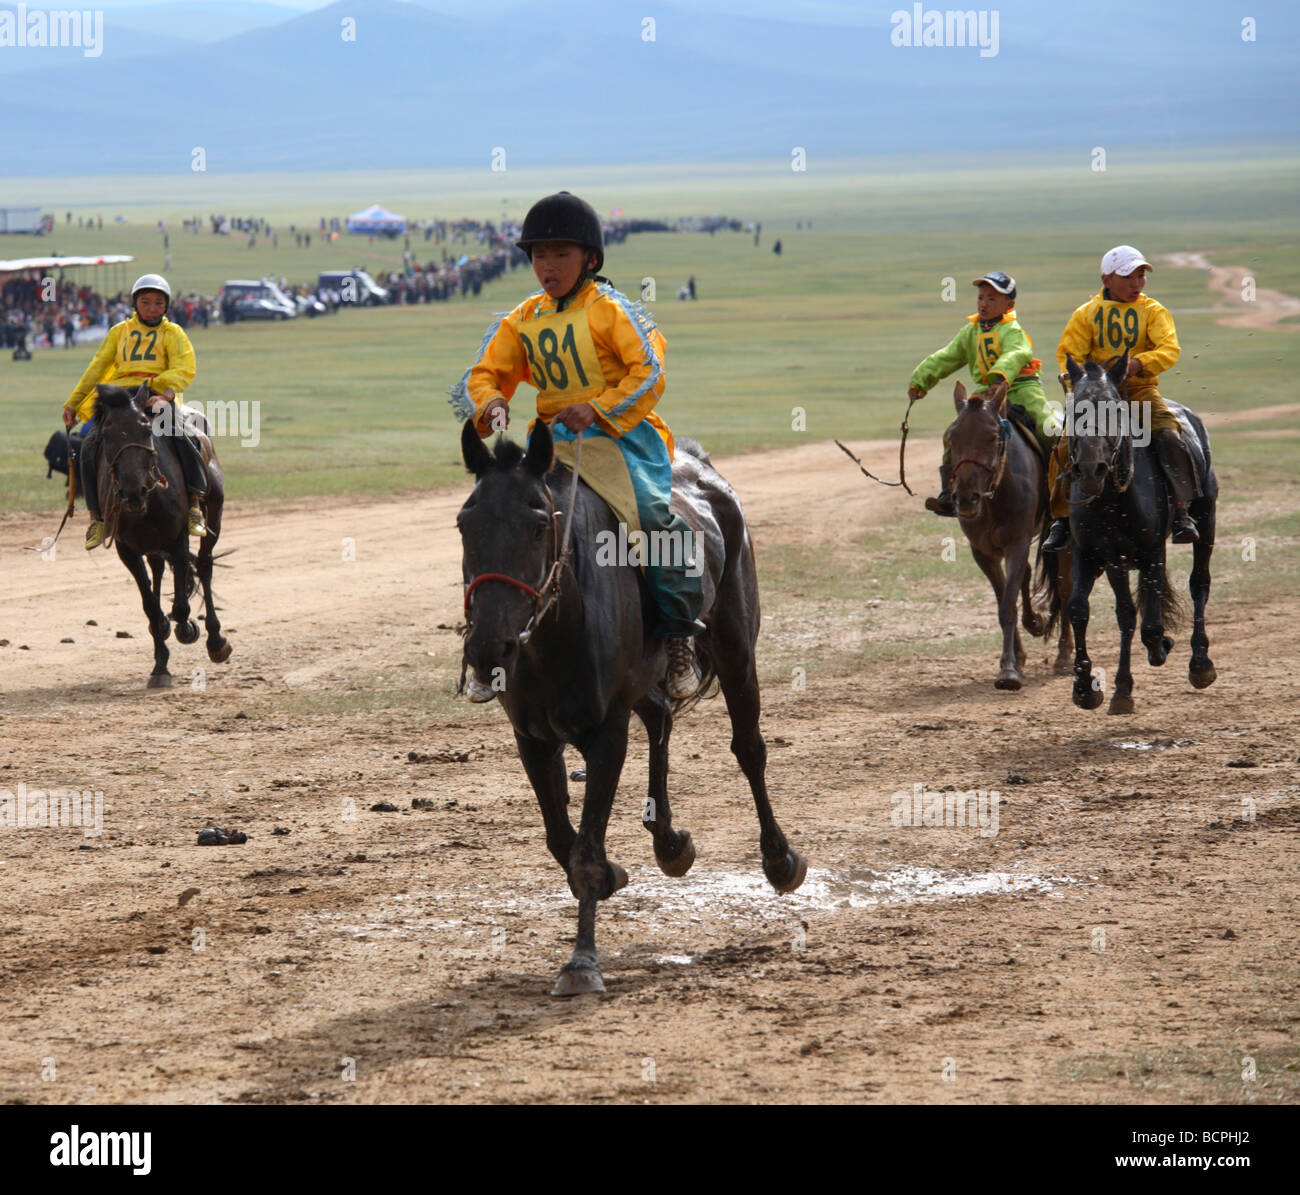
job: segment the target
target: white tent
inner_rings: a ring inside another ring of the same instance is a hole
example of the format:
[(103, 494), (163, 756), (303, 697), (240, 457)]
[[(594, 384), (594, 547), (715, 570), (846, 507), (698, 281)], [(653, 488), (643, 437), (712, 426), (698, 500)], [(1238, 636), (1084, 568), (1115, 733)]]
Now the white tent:
[(400, 234), (406, 231), (406, 222), (403, 217), (375, 204), (348, 217), (346, 224), (348, 232), (366, 234), (381, 233)]

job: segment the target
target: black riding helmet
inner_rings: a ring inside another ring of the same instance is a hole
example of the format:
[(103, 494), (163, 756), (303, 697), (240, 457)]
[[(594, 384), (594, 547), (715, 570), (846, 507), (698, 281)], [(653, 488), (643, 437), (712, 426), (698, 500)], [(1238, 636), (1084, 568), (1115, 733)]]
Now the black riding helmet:
[(531, 258), (532, 245), (548, 241), (573, 242), (596, 255), (594, 270), (584, 270), (584, 279), (587, 274), (598, 274), (604, 263), (603, 231), (600, 218), (590, 204), (565, 190), (543, 198), (535, 203), (526, 214), (520, 236), (516, 244)]

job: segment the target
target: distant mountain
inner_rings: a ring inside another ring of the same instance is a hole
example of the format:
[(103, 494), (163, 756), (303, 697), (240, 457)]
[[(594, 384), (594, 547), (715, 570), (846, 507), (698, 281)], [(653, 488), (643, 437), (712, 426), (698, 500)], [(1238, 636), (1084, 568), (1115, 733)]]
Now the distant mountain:
[[(767, 157), (788, 162), (794, 146), (805, 147), (811, 161), (841, 155), (951, 151), (985, 154), (993, 167), (1004, 152), (1132, 146), (1295, 140), (1297, 7), (1274, 0), (1251, 4), (1259, 26), (1255, 42), (1241, 40), (1241, 18), (1208, 0), (1186, 0), (1178, 9), (1113, 0), (1055, 6), (1026, 0), (999, 4), (996, 55), (972, 46), (899, 46), (894, 11), (910, 16), (914, 6), (872, 6), (859, 24), (831, 25), (632, 0), (536, 0), (504, 13), (498, 5), (448, 16), (446, 1), (346, 0), (203, 45), (154, 43), (139, 60), (76, 57), (0, 79), (5, 92), (0, 150), (6, 173), (21, 175), (188, 171), (192, 148), (204, 147), (210, 171), (484, 166), (501, 146), (510, 165), (646, 162)], [(117, 126), (138, 102), (134, 79), (154, 80), (145, 136), (106, 135), (105, 111)], [(207, 0), (237, 22), (236, 0)], [(166, 21), (166, 5), (157, 22), (197, 37), (193, 25)], [(109, 12), (113, 22), (151, 10)], [(7, 55), (37, 52), (0, 48), (0, 71)]]

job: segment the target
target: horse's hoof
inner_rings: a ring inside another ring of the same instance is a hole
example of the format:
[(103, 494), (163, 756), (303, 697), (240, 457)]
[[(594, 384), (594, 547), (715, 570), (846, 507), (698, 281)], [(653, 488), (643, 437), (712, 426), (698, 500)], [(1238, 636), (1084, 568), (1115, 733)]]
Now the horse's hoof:
[(225, 663), (230, 657), (233, 650), (228, 640), (223, 637), (215, 643), (209, 643), (207, 649), (210, 660), (219, 663)]
[(171, 675), (166, 673), (151, 675), (147, 683), (147, 687), (152, 689), (172, 687), (173, 679)]
[(778, 893), (790, 893), (799, 888), (806, 877), (807, 868), (806, 861), (793, 848), (789, 848), (785, 857), (774, 865), (764, 858), (763, 867), (766, 877)]
[(1034, 618), (1023, 623), (1025, 630), (1032, 636), (1040, 638), (1045, 634), (1046, 624), (1041, 616), (1035, 616)]
[(1023, 683), (1020, 674), (1012, 670), (1004, 670), (995, 681), (995, 689), (1017, 691), (1021, 689)]
[(676, 856), (671, 859), (664, 859), (656, 852), (656, 861), (662, 872), (668, 876), (677, 878), (686, 875), (696, 859), (696, 850), (689, 832), (683, 832), (682, 837), (684, 841)]
[(629, 881), (627, 871), (619, 865), (611, 861), (607, 861), (607, 887), (601, 899), (607, 899), (620, 889), (627, 886)]
[(151, 625), (151, 632), (159, 641), (166, 641), (171, 635), (171, 623), (165, 619), (157, 625)]
[(1212, 664), (1205, 669), (1198, 671), (1189, 666), (1189, 681), (1196, 689), (1203, 689), (1209, 687), (1217, 678), (1217, 672)]
[(579, 965), (569, 964), (562, 969), (551, 992), (552, 997), (564, 998), (591, 993), (604, 993), (606, 989), (598, 965)]
[(176, 627), (176, 634), (178, 642), (185, 644), (190, 644), (198, 641), (200, 630), (196, 622), (192, 620), (187, 620), (183, 623), (178, 621)]
[(1082, 693), (1076, 685), (1073, 694), (1073, 703), (1080, 708), (1090, 710), (1098, 708), (1102, 703), (1104, 696), (1101, 691), (1090, 687)]
[(1160, 646), (1153, 646), (1148, 648), (1148, 660), (1150, 665), (1154, 667), (1160, 667), (1165, 663), (1168, 655), (1168, 649)]
[(1067, 655), (1058, 657), (1053, 665), (1053, 673), (1058, 676), (1071, 674), (1073, 670), (1073, 665), (1071, 657)]
[(1108, 714), (1117, 715), (1133, 714), (1135, 711), (1135, 704), (1131, 697), (1122, 697), (1118, 695), (1113, 695), (1108, 707)]

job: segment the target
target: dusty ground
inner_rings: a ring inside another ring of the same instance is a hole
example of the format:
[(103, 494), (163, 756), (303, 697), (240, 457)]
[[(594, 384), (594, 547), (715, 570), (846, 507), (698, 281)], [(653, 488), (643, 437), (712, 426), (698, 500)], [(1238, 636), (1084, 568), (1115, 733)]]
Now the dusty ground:
[[(1202, 693), (1186, 684), (1186, 631), (1165, 669), (1136, 668), (1138, 714), (1124, 719), (1077, 711), (1036, 643), (1024, 692), (995, 692), (994, 608), (965, 553), (938, 622), (909, 615), (907, 604), (863, 601), (857, 634), (807, 617), (818, 596), (796, 578), (765, 586), (764, 677), (771, 785), (779, 818), (812, 865), (803, 891), (779, 898), (762, 884), (752, 803), (730, 756), (724, 707), (710, 701), (679, 724), (673, 743), (675, 812), (700, 852), (688, 878), (662, 877), (637, 819), (644, 791), (645, 743), (634, 741), (609, 837), (632, 879), (598, 919), (608, 996), (556, 1002), (546, 994), (568, 952), (576, 908), (552, 860), (501, 709), (450, 702), (460, 590), (455, 491), (326, 511), (249, 509), (230, 513), (226, 543), (238, 549), (218, 588), (235, 653), (223, 667), (172, 641), (174, 690), (145, 691), (151, 653), (135, 590), (115, 557), (81, 552), (82, 515), (55, 562), (22, 550), (52, 529), (29, 515), (0, 521), (0, 675), (3, 679), (1, 789), (100, 789), (105, 796), (102, 837), (71, 829), (0, 829), (0, 1097), (13, 1101), (499, 1101), (1296, 1102), (1296, 902), (1300, 812), (1295, 675), (1300, 648), (1294, 593), (1251, 606), (1226, 587), (1211, 597), (1210, 630), (1220, 681)], [(918, 501), (866, 484), (831, 444), (719, 462), (746, 502), (763, 566), (789, 544), (842, 552), (862, 527), (924, 524)], [(998, 830), (891, 825), (891, 794), (918, 786), (998, 791)], [(1109, 600), (1098, 595), (1093, 659), (1113, 669), (1115, 638)], [(249, 832), (246, 845), (197, 847), (196, 833), (212, 821)], [(935, 445), (909, 450), (909, 475), (930, 484)], [(865, 640), (888, 657), (850, 667), (844, 648)], [(854, 445), (878, 471), (894, 460), (894, 444)], [(790, 658), (806, 662), (806, 688), (791, 686)]]

